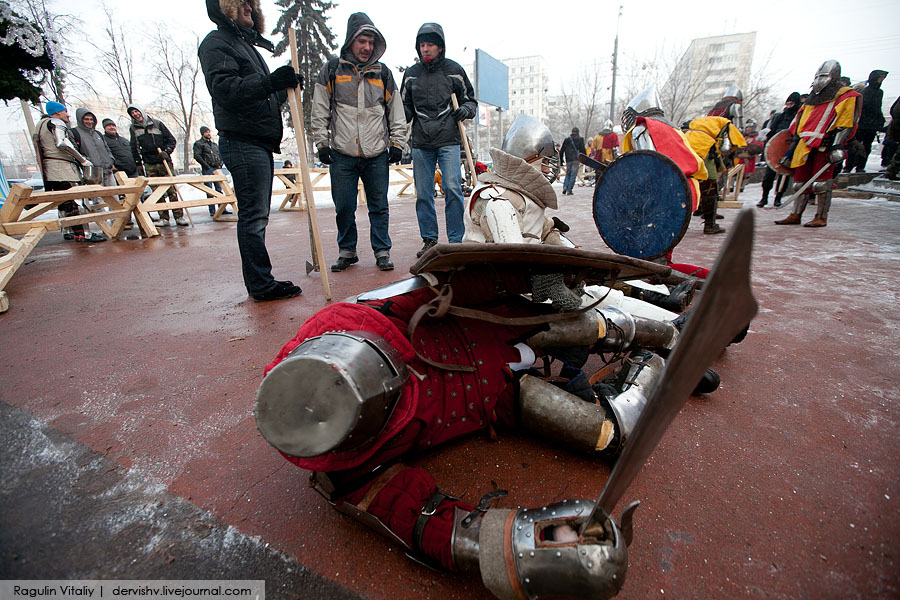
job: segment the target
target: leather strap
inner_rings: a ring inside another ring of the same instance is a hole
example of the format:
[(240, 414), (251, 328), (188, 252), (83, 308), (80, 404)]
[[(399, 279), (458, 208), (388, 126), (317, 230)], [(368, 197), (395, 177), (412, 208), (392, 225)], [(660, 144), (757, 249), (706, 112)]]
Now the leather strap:
[[(435, 513), (443, 500), (456, 500), (457, 498), (443, 493), (436, 488), (421, 510), (413, 529), (412, 541), (413, 551), (418, 559), (423, 561), (430, 566), (435, 566), (437, 562), (427, 555), (422, 548), (422, 540), (425, 527), (428, 521)], [(436, 567), (440, 569), (440, 564)]]

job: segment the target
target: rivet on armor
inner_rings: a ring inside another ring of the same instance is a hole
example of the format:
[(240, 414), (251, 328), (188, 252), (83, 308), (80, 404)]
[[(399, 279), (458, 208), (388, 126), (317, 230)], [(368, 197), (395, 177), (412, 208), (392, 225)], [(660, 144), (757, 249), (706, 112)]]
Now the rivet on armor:
[(441, 355), (444, 360), (448, 359), (447, 358), (447, 354), (443, 354)]
[(530, 557), (534, 557), (535, 555), (534, 551), (532, 551), (529, 553)]
[(449, 428), (450, 427), (450, 423), (447, 423), (446, 426), (446, 428)]
[(462, 417), (461, 420), (461, 422), (466, 422), (466, 417)]
[(476, 347), (476, 342), (473, 341), (471, 344), (471, 347), (474, 348)]
[(467, 390), (471, 390), (472, 388), (471, 384), (466, 384), (466, 388)]
[(474, 403), (469, 403), (469, 409), (472, 410), (474, 409)]
[(531, 533), (530, 532), (526, 532), (526, 537), (530, 538), (531, 537)]
[[(457, 396), (456, 392), (451, 392), (451, 397), (455, 398)], [(455, 413), (452, 415), (455, 416)]]
[(555, 554), (556, 557), (559, 558), (561, 557), (561, 552), (559, 551), (558, 550)]
[(432, 389), (431, 391), (430, 389), (426, 391), (427, 396), (431, 397), (432, 395)]
[[(484, 384), (488, 384), (488, 381), (485, 377), (483, 380), (482, 378), (482, 383)], [(452, 374), (451, 375), (452, 377)]]
[(582, 555), (586, 555), (586, 550), (584, 549), (582, 549), (581, 552)]
[(521, 530), (523, 529), (522, 525), (518, 525), (517, 528), (517, 530)]
[(483, 365), (483, 361), (479, 359), (477, 362), (478, 362), (478, 365)]
[(521, 551), (519, 554), (518, 552), (518, 557), (521, 558), (525, 557), (524, 556), (524, 555)]
[(452, 379), (453, 377), (454, 379), (454, 375), (451, 371), (451, 373), (448, 373), (448, 378)]
[(555, 516), (556, 515), (556, 511), (551, 511), (551, 516)]
[(525, 583), (530, 583), (530, 578), (525, 578)]
[(437, 424), (442, 424), (442, 419), (438, 418), (440, 419), (437, 419)]
[[(453, 411), (450, 416), (455, 418), (457, 415), (456, 416), (456, 411)], [(454, 393), (453, 391), (452, 396), (455, 396), (455, 392)]]
[(587, 566), (590, 570), (593, 566), (594, 565), (590, 562), (589, 563), (588, 561)]

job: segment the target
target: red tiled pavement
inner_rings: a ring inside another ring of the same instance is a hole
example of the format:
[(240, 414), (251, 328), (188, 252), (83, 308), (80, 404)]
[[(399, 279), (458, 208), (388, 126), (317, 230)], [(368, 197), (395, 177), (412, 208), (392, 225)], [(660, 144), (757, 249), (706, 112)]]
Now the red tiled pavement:
[[(640, 500), (624, 598), (895, 598), (900, 596), (900, 391), (897, 275), (900, 271), (900, 204), (881, 199), (859, 200), (837, 197), (828, 228), (779, 227), (771, 223), (787, 211), (758, 210), (752, 279), (761, 310), (744, 342), (727, 350), (716, 364), (724, 383), (719, 391), (688, 403), (625, 498)], [(325, 304), (318, 274), (304, 275), (303, 264), (308, 254), (305, 214), (273, 212), (267, 238), (277, 277), (292, 279), (305, 290), (300, 298), (259, 305), (248, 299), (242, 286), (233, 224), (215, 223), (198, 216), (196, 228), (165, 229), (161, 238), (78, 246), (48, 234), (7, 287), (12, 308), (0, 317), (0, 400), (21, 409), (252, 536), (256, 536), (337, 583), (372, 598), (453, 600), (490, 597), (476, 578), (432, 572), (405, 559), (401, 551), (330, 508), (306, 483), (307, 473), (285, 462), (256, 432), (251, 405), (264, 366), (306, 318)], [(420, 459), (444, 490), (476, 498), (496, 484), (511, 491), (505, 505), (536, 506), (565, 498), (597, 496), (609, 473), (609, 464), (587, 460), (542, 442), (507, 433), (497, 444), (474, 438)], [(412, 200), (392, 202), (393, 273), (379, 272), (367, 247), (368, 225), (363, 208), (358, 213), (361, 262), (343, 273), (329, 273), (334, 300), (404, 277), (420, 245)], [(587, 249), (604, 249), (590, 217), (591, 188), (576, 188), (574, 196), (561, 197), (559, 215), (572, 226), (571, 237)], [(725, 236), (704, 236), (696, 218), (675, 254), (678, 261), (710, 266)], [(336, 259), (334, 210), (319, 209), (327, 263)], [(743, 198), (748, 207), (755, 203), (758, 186), (750, 186)], [(726, 228), (736, 212), (724, 209)]]

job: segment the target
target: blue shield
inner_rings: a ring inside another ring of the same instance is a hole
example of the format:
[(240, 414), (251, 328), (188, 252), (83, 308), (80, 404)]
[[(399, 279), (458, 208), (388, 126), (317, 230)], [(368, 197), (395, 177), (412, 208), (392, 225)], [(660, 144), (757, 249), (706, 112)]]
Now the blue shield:
[(650, 260), (663, 256), (680, 241), (688, 227), (691, 216), (691, 194), (689, 181), (675, 163), (664, 155), (654, 151), (640, 150), (630, 152), (618, 157), (599, 177), (594, 193), (593, 212), (595, 223), (604, 242), (616, 253), (641, 259)]

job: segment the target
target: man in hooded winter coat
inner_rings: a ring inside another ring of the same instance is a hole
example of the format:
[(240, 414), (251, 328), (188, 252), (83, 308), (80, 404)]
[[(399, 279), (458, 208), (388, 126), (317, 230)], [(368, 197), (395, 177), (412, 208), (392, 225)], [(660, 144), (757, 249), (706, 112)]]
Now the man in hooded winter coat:
[[(780, 130), (788, 129), (800, 108), (800, 93), (792, 92), (785, 101), (784, 110), (774, 116), (767, 122), (768, 131), (765, 140), (772, 139)], [(768, 205), (768, 196), (774, 185), (776, 189), (774, 204), (776, 208), (781, 207), (781, 201), (784, 194), (790, 187), (790, 175), (776, 174), (776, 171), (767, 165), (766, 171), (762, 183), (762, 198), (757, 204), (758, 208)]]
[[(445, 209), (446, 231), (449, 243), (461, 242), (465, 230), (463, 219), (463, 196), (461, 179), (459, 122), (473, 118), (478, 110), (473, 88), (463, 68), (445, 56), (445, 37), (442, 27), (436, 23), (425, 23), (419, 29), (416, 39), (416, 51), (420, 60), (404, 72), (401, 91), (406, 120), (412, 123), (411, 140), (416, 196), (416, 213), (423, 245), (417, 257), (438, 242), (438, 226), (434, 203), (435, 165), (440, 167), (445, 195)], [(458, 109), (453, 108), (451, 94), (455, 94), (459, 105)]]
[(326, 62), (317, 76), (310, 119), (310, 129), (321, 162), (329, 166), (333, 201), (336, 209), (339, 256), (331, 271), (342, 271), (358, 261), (356, 219), (358, 181), (362, 180), (366, 196), (370, 227), (370, 240), (378, 268), (383, 271), (393, 270), (393, 265), (390, 258), (389, 213), (387, 194), (389, 178), (388, 162), (400, 162), (408, 130), (402, 104), (391, 70), (379, 60), (387, 48), (384, 37), (365, 13), (358, 12), (349, 16), (345, 41), (339, 56)]
[(273, 153), (279, 152), (283, 131), (281, 108), (287, 97), (286, 89), (302, 87), (302, 78), (289, 66), (282, 66), (271, 73), (255, 46), (274, 52), (273, 44), (261, 36), (265, 28), (259, 0), (207, 0), (208, 16), (219, 27), (207, 35), (198, 49), (200, 62), (211, 97), (221, 156), (233, 178), (238, 207), (237, 239), (241, 257), (243, 277), (248, 294), (257, 302), (284, 299), (299, 295), (302, 289), (289, 281), (278, 281), (271, 274), (272, 266), (265, 244), (265, 232), (268, 222), (274, 173)]
[(854, 162), (846, 168), (848, 172), (852, 166), (858, 172), (864, 172), (873, 141), (879, 131), (885, 131), (885, 119), (882, 108), (884, 91), (880, 87), (889, 72), (881, 70), (873, 70), (869, 76), (867, 86), (861, 91), (862, 101), (862, 107), (855, 139), (862, 143), (862, 151), (855, 154)]
[[(131, 118), (130, 135), (132, 154), (139, 171), (142, 170), (147, 177), (165, 177), (169, 175), (166, 162), (172, 170), (171, 155), (176, 146), (176, 140), (164, 123), (148, 115), (141, 109), (134, 105), (129, 105), (126, 111)], [(179, 208), (172, 211), (177, 225), (186, 227), (190, 223), (183, 215), (183, 210)], [(169, 211), (159, 211), (159, 220), (154, 224), (158, 227), (166, 227), (170, 225), (170, 216)], [(169, 202), (177, 202), (179, 198), (171, 186), (165, 194)]]

